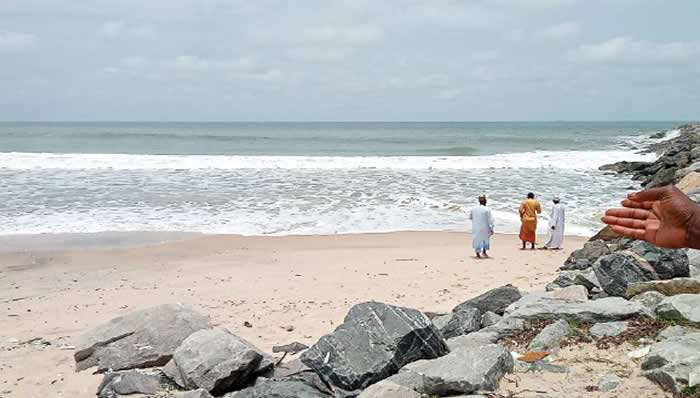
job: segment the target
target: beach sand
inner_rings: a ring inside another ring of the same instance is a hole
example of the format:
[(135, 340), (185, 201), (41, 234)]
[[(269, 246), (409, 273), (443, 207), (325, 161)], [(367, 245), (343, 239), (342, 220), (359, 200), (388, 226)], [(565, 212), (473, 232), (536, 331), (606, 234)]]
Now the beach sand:
[[(82, 236), (44, 235), (28, 239), (0, 240), (0, 320), (0, 397), (93, 397), (102, 377), (88, 371), (74, 373), (73, 351), (61, 346), (74, 344), (76, 336), (117, 316), (161, 303), (182, 302), (210, 315), (215, 325), (227, 328), (270, 353), (272, 346), (297, 341), (310, 345), (339, 325), (351, 306), (360, 302), (374, 300), (431, 311), (448, 312), (456, 305), (488, 290), (511, 282), (525, 292), (541, 288), (556, 276), (555, 272), (572, 250), (580, 248), (586, 239), (581, 237), (566, 237), (564, 251), (522, 250), (516, 235), (496, 235), (492, 240), (491, 258), (483, 260), (473, 258), (470, 234), (442, 232), (399, 232), (395, 233), (316, 236), (252, 237), (221, 235), (161, 237), (156, 233), (141, 235), (148, 247), (124, 247), (123, 240), (134, 241), (127, 235)], [(51, 341), (51, 346), (12, 343), (16, 338), (20, 343), (37, 337)], [(90, 240), (89, 250), (78, 250), (82, 238)], [(252, 323), (250, 328), (242, 326), (245, 321)], [(169, 243), (153, 244), (172, 239)]]

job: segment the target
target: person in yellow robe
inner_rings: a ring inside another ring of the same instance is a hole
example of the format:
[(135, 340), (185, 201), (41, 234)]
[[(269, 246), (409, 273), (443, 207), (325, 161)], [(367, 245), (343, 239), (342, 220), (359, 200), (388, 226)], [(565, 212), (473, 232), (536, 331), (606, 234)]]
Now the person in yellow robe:
[(519, 212), (522, 224), (519, 236), (523, 246), (522, 249), (526, 249), (526, 242), (531, 242), (531, 249), (535, 249), (536, 234), (537, 218), (537, 214), (542, 212), (540, 204), (535, 198), (534, 194), (531, 192), (527, 194), (527, 199), (522, 202), (520, 206)]

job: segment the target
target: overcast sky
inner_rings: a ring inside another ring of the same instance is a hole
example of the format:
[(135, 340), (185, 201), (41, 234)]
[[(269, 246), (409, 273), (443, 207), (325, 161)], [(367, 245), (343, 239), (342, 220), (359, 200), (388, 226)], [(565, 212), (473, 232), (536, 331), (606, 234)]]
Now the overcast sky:
[(462, 0), (458, 1), (312, 0), (288, 1), (158, 0), (0, 0), (0, 120), (618, 120), (691, 120), (700, 118), (700, 2), (696, 0)]

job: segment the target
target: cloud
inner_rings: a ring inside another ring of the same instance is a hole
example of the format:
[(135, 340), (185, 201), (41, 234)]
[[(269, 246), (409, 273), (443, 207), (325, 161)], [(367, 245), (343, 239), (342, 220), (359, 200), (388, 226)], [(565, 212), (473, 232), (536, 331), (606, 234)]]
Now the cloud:
[(445, 88), (447, 89), (440, 90), (438, 93), (438, 97), (442, 99), (453, 99), (460, 95), (461, 94), (461, 90), (456, 88)]
[(535, 37), (539, 39), (546, 40), (563, 40), (569, 38), (578, 34), (580, 30), (578, 24), (569, 22), (565, 22), (567, 23), (563, 23), (547, 27), (535, 33)]
[(403, 77), (394, 77), (389, 80), (389, 87), (399, 89), (411, 89), (429, 87), (442, 87), (447, 85), (449, 80), (448, 76), (444, 74), (430, 74), (411, 78)]
[(594, 44), (584, 45), (572, 51), (570, 55), (573, 59), (592, 62), (623, 62), (660, 63), (684, 61), (696, 57), (700, 54), (700, 41), (681, 41), (677, 42), (661, 43), (642, 40), (636, 40), (629, 37), (617, 37), (600, 43)]
[(4, 49), (9, 50), (14, 50), (25, 49), (33, 47), (36, 45), (36, 40), (33, 35), (24, 33), (16, 32), (6, 32), (4, 33), (0, 33), (0, 50)]
[(139, 25), (131, 24), (121, 21), (110, 21), (102, 25), (102, 33), (106, 38), (115, 40), (120, 39), (138, 39), (151, 40), (157, 38), (156, 29), (150, 25)]
[(211, 65), (209, 60), (196, 56), (182, 55), (176, 57), (172, 59), (167, 60), (164, 62), (167, 67), (178, 70), (187, 71), (205, 71), (209, 69)]
[(140, 56), (127, 56), (121, 58), (119, 62), (120, 66), (131, 68), (136, 68), (143, 67), (149, 64), (150, 60), (146, 57)]
[(570, 6), (574, 4), (577, 0), (492, 0), (493, 3), (505, 5), (510, 6), (517, 6), (529, 8), (557, 8)]

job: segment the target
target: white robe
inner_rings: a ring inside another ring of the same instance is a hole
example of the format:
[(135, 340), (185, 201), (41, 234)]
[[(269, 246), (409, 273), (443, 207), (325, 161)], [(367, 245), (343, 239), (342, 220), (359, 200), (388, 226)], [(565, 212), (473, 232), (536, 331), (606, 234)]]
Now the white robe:
[(552, 210), (551, 216), (549, 221), (549, 225), (545, 247), (550, 249), (561, 248), (563, 243), (565, 224), (565, 215), (566, 207), (562, 204), (555, 204)]
[(469, 217), (472, 221), (472, 245), (475, 250), (480, 253), (481, 251), (490, 249), (490, 237), (495, 227), (493, 215), (489, 207), (481, 205), (472, 208), (470, 211)]

